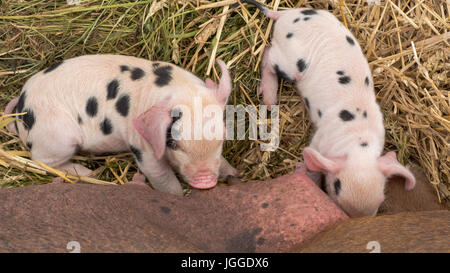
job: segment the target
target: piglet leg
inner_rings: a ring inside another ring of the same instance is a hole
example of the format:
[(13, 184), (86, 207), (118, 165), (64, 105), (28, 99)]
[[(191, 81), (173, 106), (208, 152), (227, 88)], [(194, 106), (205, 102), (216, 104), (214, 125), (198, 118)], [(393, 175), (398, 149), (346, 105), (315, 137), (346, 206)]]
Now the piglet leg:
[(269, 59), (270, 48), (266, 46), (263, 56), (261, 64), (261, 70), (262, 76), (260, 86), (258, 90), (258, 94), (262, 93), (263, 97), (263, 101), (265, 105), (267, 105), (270, 111), (271, 105), (275, 105), (277, 103), (277, 99), (278, 79), (275, 71)]
[(138, 163), (139, 168), (144, 174), (148, 179), (154, 189), (160, 191), (177, 195), (182, 196), (183, 192), (181, 185), (171, 168), (164, 162), (156, 161), (155, 159), (151, 160), (146, 160), (144, 156), (144, 160), (145, 164)]
[(219, 177), (224, 178), (228, 177), (226, 176), (231, 176), (238, 177), (239, 175), (239, 171), (230, 165), (226, 159), (222, 156), (221, 155), (221, 159), (219, 171)]
[[(67, 162), (57, 167), (58, 170), (69, 173), (70, 174), (80, 176), (89, 176), (89, 174), (93, 171), (80, 164), (68, 162)], [(66, 180), (60, 177), (57, 177), (52, 180), (52, 183), (62, 183)]]

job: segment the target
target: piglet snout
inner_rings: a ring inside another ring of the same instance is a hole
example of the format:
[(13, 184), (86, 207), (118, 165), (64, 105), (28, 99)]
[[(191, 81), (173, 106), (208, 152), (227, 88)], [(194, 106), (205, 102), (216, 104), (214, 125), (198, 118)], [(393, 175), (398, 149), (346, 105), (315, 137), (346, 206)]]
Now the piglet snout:
[(213, 188), (217, 183), (217, 176), (211, 173), (199, 173), (188, 183), (193, 187), (199, 189), (206, 189)]

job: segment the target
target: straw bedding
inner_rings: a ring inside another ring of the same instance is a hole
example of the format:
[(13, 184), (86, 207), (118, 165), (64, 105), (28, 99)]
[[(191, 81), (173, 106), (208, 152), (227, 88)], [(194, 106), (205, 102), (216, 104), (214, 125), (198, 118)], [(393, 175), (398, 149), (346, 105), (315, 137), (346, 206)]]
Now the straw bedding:
[[(121, 54), (171, 62), (193, 72), (201, 78), (212, 77), (217, 80), (218, 76), (214, 63), (217, 58), (225, 60), (234, 75), (234, 88), (228, 104), (260, 105), (256, 92), (260, 77), (259, 66), (263, 50), (269, 41), (273, 23), (252, 6), (241, 6), (234, 10), (229, 7), (236, 0), (214, 1), (163, 1), (81, 1), (81, 5), (69, 5), (64, 1), (27, 1), (5, 0), (0, 5), (0, 105), (3, 110), (8, 101), (17, 96), (23, 84), (30, 76), (57, 61), (87, 54)], [(369, 5), (363, 0), (344, 0), (336, 2), (325, 0), (272, 0), (265, 4), (276, 9), (309, 7), (328, 10), (345, 23), (359, 41), (372, 69), (377, 97), (383, 113), (386, 132), (386, 151), (396, 150), (400, 163), (417, 163), (423, 168), (439, 199), (444, 202), (450, 195), (449, 169), (450, 165), (449, 142), (450, 117), (449, 80), (449, 26), (449, 3), (443, 0), (381, 0), (381, 5)], [(261, 152), (259, 141), (241, 140), (225, 141), (224, 154), (231, 164), (240, 170), (244, 182), (277, 177), (293, 171), (295, 162), (302, 160), (301, 152), (308, 144), (313, 132), (303, 100), (296, 94), (293, 85), (283, 82), (279, 91), (281, 147), (274, 152)], [(5, 187), (50, 182), (55, 175), (65, 175), (38, 162), (31, 161), (23, 143), (2, 128), (0, 132), (1, 149), (0, 154), (0, 186)], [(73, 159), (97, 171), (96, 178), (81, 178), (87, 182), (118, 185), (127, 182), (137, 170), (129, 153), (111, 155), (78, 155)]]

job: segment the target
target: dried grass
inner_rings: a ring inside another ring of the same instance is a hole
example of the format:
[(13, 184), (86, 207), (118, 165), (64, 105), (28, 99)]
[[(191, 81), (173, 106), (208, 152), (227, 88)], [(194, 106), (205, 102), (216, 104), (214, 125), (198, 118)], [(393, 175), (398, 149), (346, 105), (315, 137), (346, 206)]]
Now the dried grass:
[[(0, 105), (5, 106), (7, 102), (18, 94), (27, 78), (56, 61), (86, 54), (102, 54), (109, 53), (131, 55), (153, 60), (171, 61), (204, 78), (209, 74), (218, 79), (213, 63), (218, 58), (226, 60), (234, 75), (234, 88), (229, 104), (260, 104), (256, 92), (260, 77), (259, 66), (263, 50), (270, 38), (273, 23), (253, 7), (229, 9), (234, 0), (218, 1), (193, 0), (189, 1), (84, 1), (78, 6), (67, 6), (64, 1), (19, 1), (5, 0), (0, 5)], [(344, 0), (340, 6), (327, 0), (306, 1), (274, 0), (267, 3), (274, 8), (310, 7), (329, 10), (345, 23), (361, 44), (373, 72), (376, 93), (383, 112), (386, 131), (386, 150), (396, 150), (402, 163), (414, 162), (423, 168), (429, 181), (435, 186), (440, 199), (450, 198), (449, 159), (450, 100), (449, 95), (449, 3), (442, 0), (381, 0), (381, 6), (369, 5), (361, 0)], [(276, 152), (262, 152), (257, 141), (227, 141), (224, 146), (224, 156), (242, 172), (244, 181), (273, 178), (293, 171), (295, 162), (302, 159), (301, 152), (308, 143), (313, 129), (302, 101), (291, 84), (283, 83), (279, 92), (281, 144)], [(1, 128), (0, 166), (2, 170), (0, 186), (15, 186), (32, 183), (47, 183), (55, 172), (26, 159), (27, 154), (24, 144)], [(91, 155), (79, 155), (74, 158), (98, 172), (97, 178), (109, 184), (127, 181), (136, 170), (130, 154), (95, 157)]]

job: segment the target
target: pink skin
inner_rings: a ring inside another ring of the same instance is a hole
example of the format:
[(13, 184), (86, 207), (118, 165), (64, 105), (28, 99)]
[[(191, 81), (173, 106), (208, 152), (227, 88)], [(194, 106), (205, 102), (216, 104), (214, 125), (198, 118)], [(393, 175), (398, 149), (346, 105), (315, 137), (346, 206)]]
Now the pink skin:
[[(209, 80), (204, 82), (191, 73), (171, 64), (160, 62), (152, 62), (134, 57), (115, 55), (88, 55), (69, 59), (50, 71), (40, 72), (30, 78), (23, 87), (26, 93), (24, 107), (32, 110), (35, 119), (32, 128), (28, 131), (22, 122), (17, 122), (19, 138), (25, 143), (32, 142), (32, 158), (52, 167), (77, 175), (88, 176), (92, 172), (87, 167), (69, 161), (78, 149), (93, 153), (103, 153), (129, 151), (133, 146), (140, 158), (137, 163), (140, 170), (148, 179), (152, 186), (157, 190), (179, 195), (183, 194), (181, 186), (168, 162), (181, 172), (182, 176), (194, 181), (203, 181), (199, 187), (214, 186), (213, 178), (207, 184), (203, 174), (183, 173), (186, 164), (194, 165), (194, 170), (201, 169), (203, 162), (210, 162), (208, 172), (216, 177), (237, 173), (221, 155), (223, 140), (196, 140), (187, 145), (184, 151), (166, 149), (166, 132), (172, 121), (170, 114), (173, 106), (185, 105), (192, 110), (192, 98), (201, 98), (203, 106), (216, 105), (223, 108), (231, 91), (231, 79), (225, 64), (219, 60), (222, 76), (218, 85)], [(119, 110), (119, 99), (128, 96), (127, 114), (122, 114)], [(89, 98), (94, 98), (96, 102), (95, 113), (91, 115), (88, 110)], [(8, 104), (5, 112), (10, 113), (17, 103), (17, 97)], [(8, 126), (11, 132), (15, 133), (14, 126)], [(115, 95), (110, 99), (110, 91), (115, 91)], [(110, 130), (103, 131), (106, 125), (110, 125)], [(46, 90), (44, 96), (41, 90)]]
[(258, 95), (263, 93), (264, 102), (267, 106), (270, 111), (271, 109), (271, 105), (277, 104), (277, 99), (278, 79), (272, 64), (269, 62), (268, 55), (269, 49), (270, 48), (266, 47), (263, 56), (261, 65), (262, 77), (260, 85), (258, 89)]
[(374, 215), (384, 198), (384, 190), (386, 178), (393, 175), (403, 176), (405, 180), (405, 190), (414, 188), (415, 180), (411, 172), (395, 160), (395, 153), (382, 154), (385, 134), (381, 112), (376, 100), (371, 72), (366, 59), (355, 37), (330, 13), (324, 10), (293, 9), (274, 12), (253, 1), (243, 1), (257, 6), (267, 16), (276, 20), (270, 46), (265, 49), (261, 64), (261, 80), (258, 93), (263, 95), (263, 102), (267, 105), (277, 104), (278, 81), (276, 67), (279, 73), (291, 80), (295, 80), (296, 89), (305, 99), (305, 105), (309, 105), (310, 117), (316, 128), (311, 144), (304, 151), (304, 160), (309, 171), (325, 173), (326, 177), (326, 191), (350, 216)]
[[(167, 97), (158, 104), (154, 106), (133, 120), (133, 125), (141, 136), (150, 144), (155, 153), (156, 159), (161, 160), (166, 150), (166, 133), (168, 128), (172, 121), (170, 114), (174, 104), (170, 102), (170, 97)], [(214, 160), (209, 153), (203, 157), (211, 160), (195, 160), (195, 164), (191, 164), (189, 159), (185, 157), (179, 161), (173, 156), (168, 156), (168, 160), (177, 162), (175, 164), (191, 186), (198, 189), (206, 189), (213, 188), (217, 183), (218, 172), (225, 176), (231, 173), (235, 174), (236, 172), (221, 156), (221, 160)], [(223, 72), (222, 77), (218, 85), (209, 78), (205, 80), (205, 86), (212, 92), (219, 103), (225, 104), (231, 91), (231, 79), (225, 64), (221, 61), (217, 61)], [(186, 150), (185, 146), (182, 141), (177, 144), (182, 151)], [(217, 164), (211, 166), (201, 162), (217, 162)], [(206, 140), (201, 140), (204, 144), (198, 146), (203, 146), (208, 145)], [(222, 172), (218, 171), (222, 165)], [(181, 122), (185, 122), (183, 118)]]

